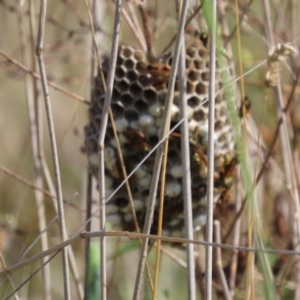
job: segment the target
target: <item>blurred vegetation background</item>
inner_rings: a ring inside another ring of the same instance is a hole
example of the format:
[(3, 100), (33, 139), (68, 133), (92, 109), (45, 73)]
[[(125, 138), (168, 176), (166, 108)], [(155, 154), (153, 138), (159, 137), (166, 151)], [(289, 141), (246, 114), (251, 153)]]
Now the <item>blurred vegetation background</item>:
[[(35, 168), (32, 151), (28, 97), (34, 100), (40, 114), (40, 150), (42, 167), (43, 189), (53, 193), (47, 173), (53, 178), (53, 167), (41, 83), (32, 74), (39, 74), (35, 54), (35, 49), (40, 1), (29, 0), (25, 1), (0, 0), (0, 172), (0, 248), (6, 267), (14, 265), (36, 238), (41, 236), (34, 189), (28, 183), (34, 184)], [(91, 68), (93, 58), (91, 31), (85, 2), (77, 0), (54, 0), (48, 2), (45, 29), (44, 56), (47, 78), (64, 91), (49, 86), (59, 159), (64, 200), (66, 201), (65, 212), (68, 235), (72, 236), (85, 222), (87, 167), (87, 160), (82, 150), (84, 137), (83, 128), (87, 121), (87, 113), (91, 90)], [(272, 88), (267, 88), (264, 81), (269, 68), (267, 62), (269, 48), (267, 23), (262, 1), (239, 1), (239, 10), (241, 42), (236, 37), (235, 1), (218, 1), (218, 33), (224, 42), (228, 41), (233, 49), (232, 59), (238, 75), (238, 50), (240, 45), (244, 77), (245, 93), (251, 101), (251, 110), (248, 116), (251, 130), (256, 130), (256, 136), (261, 136), (261, 164), (271, 143), (277, 124), (276, 90)], [(292, 240), (291, 210), (295, 210), (290, 190), (286, 188), (286, 175), (283, 167), (282, 150), (277, 140), (263, 180), (263, 191), (260, 204), (262, 212), (263, 235), (267, 246), (276, 249), (295, 249)], [(111, 238), (108, 242), (108, 258), (110, 299), (131, 299), (137, 262), (137, 243), (119, 238)], [(294, 49), (299, 49), (300, 29), (297, 25), (300, 7), (298, 1), (270, 1), (271, 18), (275, 43), (292, 42)], [(174, 254), (174, 260), (167, 256), (163, 256), (160, 275), (161, 283), (157, 299), (186, 299), (185, 269), (180, 262), (185, 259), (184, 250), (166, 246)], [(157, 1), (148, 0), (147, 6), (155, 47), (159, 54), (176, 32), (176, 1), (171, 0)], [(290, 256), (272, 255), (270, 259), (274, 275), (279, 299), (297, 299), (295, 291), (300, 283), (294, 273)], [(293, 101), (286, 114), (297, 189), (299, 188), (299, 91), (299, 84), (292, 92)], [(114, 1), (98, 1), (98, 16), (97, 39), (100, 55), (108, 55), (111, 45), (114, 10)], [(297, 54), (281, 64), (280, 79), (284, 104), (290, 96), (300, 63)], [(40, 260), (16, 271), (12, 275), (13, 289), (6, 277), (2, 277), (0, 284), (0, 298), (4, 299), (42, 265)], [(61, 256), (57, 255), (50, 263), (51, 275), (51, 299), (63, 299)], [(18, 292), (20, 299), (42, 299), (44, 279), (40, 272), (32, 277)], [(80, 279), (84, 282), (84, 240), (72, 245), (78, 267)], [(121, 24), (121, 42), (138, 47), (138, 43), (129, 27), (123, 13)], [(59, 225), (57, 220), (46, 229), (50, 247), (60, 243)], [(45, 220), (47, 225), (56, 215), (52, 198), (44, 192)], [(123, 10), (132, 18), (133, 11), (140, 23), (139, 6), (144, 1), (123, 1)], [(245, 274), (241, 274), (241, 283), (236, 286), (234, 299), (245, 299)], [(268, 299), (261, 286), (262, 277), (257, 269), (257, 294), (250, 299)], [(39, 241), (25, 254), (27, 258), (42, 251)], [(200, 12), (190, 24), (202, 29), (204, 20)], [(224, 298), (219, 283), (215, 283), (214, 299)], [(71, 280), (72, 299), (79, 299), (75, 281)], [(233, 203), (229, 210), (230, 216), (225, 215), (224, 223), (233, 219), (235, 212)], [(225, 36), (222, 22), (223, 12), (231, 36)], [(199, 5), (199, 1), (191, 1), (189, 15)], [(150, 252), (150, 269), (153, 270), (154, 258)], [(143, 299), (151, 299), (150, 291), (146, 290)], [(97, 217), (92, 228), (97, 228)]]

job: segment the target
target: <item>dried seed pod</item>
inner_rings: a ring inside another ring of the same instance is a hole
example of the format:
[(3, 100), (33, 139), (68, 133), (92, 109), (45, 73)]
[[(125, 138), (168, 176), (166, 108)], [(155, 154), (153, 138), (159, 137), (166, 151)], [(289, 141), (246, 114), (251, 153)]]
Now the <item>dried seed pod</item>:
[(268, 87), (275, 86), (278, 78), (279, 78), (281, 69), (280, 64), (280, 62), (285, 60), (290, 56), (295, 55), (298, 53), (295, 47), (290, 43), (286, 43), (282, 44), (278, 44), (272, 48), (269, 52), (267, 62), (269, 68), (266, 74), (265, 81), (265, 85)]

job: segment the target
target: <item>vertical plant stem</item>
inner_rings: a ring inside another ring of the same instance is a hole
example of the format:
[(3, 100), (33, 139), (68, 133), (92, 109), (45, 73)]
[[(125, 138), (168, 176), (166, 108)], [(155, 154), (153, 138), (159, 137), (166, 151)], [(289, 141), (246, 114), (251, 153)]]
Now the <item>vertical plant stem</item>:
[[(87, 176), (86, 197), (86, 222), (85, 231), (91, 231), (92, 225), (91, 219), (92, 211), (92, 175), (88, 172)], [(89, 277), (90, 271), (90, 262), (91, 240), (86, 238), (85, 245), (85, 261), (84, 290), (84, 300), (89, 300), (89, 287), (91, 278)], [(99, 6), (98, 8), (99, 1), (93, 0), (92, 3), (92, 16), (93, 28), (100, 28), (98, 13), (99, 15)], [(91, 58), (90, 81), (91, 86), (90, 91), (91, 98), (93, 91), (93, 82), (95, 74), (96, 64), (93, 54)], [(94, 55), (96, 53), (94, 45), (93, 37), (92, 35), (91, 42), (91, 51)]]
[[(90, 221), (92, 209), (92, 176), (91, 174), (87, 174), (87, 178), (86, 197), (86, 225), (85, 230), (87, 231), (91, 231), (91, 221)], [(90, 239), (86, 239), (85, 244), (85, 265), (84, 286), (84, 300), (88, 300), (89, 298), (89, 285), (90, 277), (89, 279), (90, 267), (90, 249), (91, 241)]]
[[(239, 251), (238, 250), (234, 250), (231, 261), (230, 276), (229, 282), (229, 286), (231, 294), (231, 297), (234, 298), (236, 279), (237, 270), (238, 262), (238, 255)], [(240, 168), (238, 165), (236, 172), (236, 174), (235, 179), (236, 177), (235, 196), (236, 201), (235, 204), (235, 211), (237, 215), (240, 210), (242, 205), (241, 180), (241, 175)], [(238, 218), (235, 223), (234, 231), (233, 236), (233, 245), (237, 247), (240, 243), (241, 225), (241, 218)]]
[[(209, 102), (208, 123), (208, 127), (209, 131), (208, 136), (208, 159), (207, 166), (208, 170), (207, 175), (207, 207), (206, 212), (207, 216), (206, 229), (206, 240), (209, 244), (213, 242), (213, 218), (214, 196), (213, 189), (214, 191), (214, 134), (215, 112), (215, 83), (216, 61), (216, 2), (217, 1), (213, 0), (211, 6), (211, 12), (210, 16), (211, 18), (210, 35), (211, 39), (210, 46), (210, 63), (209, 68), (210, 72), (209, 79), (209, 93), (208, 97)], [(206, 246), (205, 271), (205, 284), (206, 282), (205, 299), (210, 300), (212, 297), (212, 264), (213, 250), (212, 246)]]
[[(186, 70), (185, 59), (186, 57), (185, 42), (183, 39), (182, 43), (180, 59), (179, 64), (179, 78), (180, 100), (180, 118), (184, 120), (181, 125), (181, 151), (182, 171), (184, 175), (182, 180), (183, 184), (184, 215), (185, 217), (185, 237), (190, 240), (194, 239), (193, 238), (193, 219), (192, 200), (191, 185), (192, 187), (191, 178), (190, 153), (189, 142), (189, 130), (187, 106), (186, 95)], [(196, 300), (195, 275), (195, 263), (194, 246), (191, 242), (186, 245), (187, 267), (188, 295), (188, 300)]]
[[(39, 156), (38, 122), (36, 118), (38, 115), (35, 110), (34, 99), (34, 95), (35, 87), (33, 83), (29, 74), (25, 74), (25, 89), (28, 111), (30, 123), (30, 132), (32, 153), (33, 159), (34, 179), (34, 183), (39, 189), (43, 190), (43, 183), (41, 171), (41, 164)], [(46, 226), (44, 199), (43, 193), (35, 189), (35, 197), (37, 210), (39, 230), (41, 233)], [(42, 270), (44, 297), (45, 300), (51, 300), (51, 289), (50, 266), (49, 264), (45, 264), (49, 257), (45, 257), (42, 261), (45, 266)], [(21, 47), (21, 60), (24, 65), (28, 65), (28, 62), (26, 52), (26, 40), (24, 34), (24, 27), (20, 6), (18, 16), (18, 25)], [(48, 250), (48, 238), (46, 233), (40, 236), (41, 241), (41, 245), (42, 251)], [(33, 61), (32, 64), (33, 70), (35, 65), (35, 61)], [(30, 22), (32, 22), (32, 13), (30, 17)], [(32, 50), (34, 54), (34, 46)]]
[(146, 5), (138, 5), (141, 17), (144, 30), (145, 38), (146, 41), (147, 51), (148, 58), (150, 62), (154, 60), (156, 56), (155, 51), (153, 44), (152, 33), (149, 26), (149, 17), (148, 12), (145, 6)]
[[(232, 299), (230, 293), (226, 279), (223, 268), (222, 259), (221, 247), (217, 247), (216, 250), (216, 263), (222, 286), (224, 294), (224, 298), (227, 300), (228, 300)], [(215, 233), (215, 239), (216, 243), (221, 244), (221, 237), (220, 222), (217, 220), (214, 221)]]
[[(47, 0), (41, 0), (40, 5), (40, 9), (38, 31), (36, 49), (36, 54), (38, 61), (41, 76), (41, 80), (46, 110), (48, 125), (51, 147), (54, 169), (55, 177), (55, 181), (57, 200), (58, 213), (60, 222), (60, 228), (61, 242), (64, 242), (67, 238), (64, 212), (62, 192), (60, 174), (59, 165), (56, 142), (51, 106), (46, 74), (43, 57), (43, 45), (45, 26), (45, 21), (47, 4)], [(62, 249), (63, 272), (64, 284), (64, 296), (65, 300), (69, 300), (71, 298), (70, 294), (69, 271), (68, 256), (67, 247)]]
[[(72, 246), (71, 247), (67, 247), (68, 254), (71, 271), (74, 278), (76, 288), (79, 299), (83, 299), (83, 293), (84, 295), (82, 283), (80, 277), (77, 264)], [(43, 171), (48, 188), (53, 196), (54, 194), (55, 196), (55, 189), (47, 163), (43, 156), (41, 156), (41, 162)], [(52, 197), (54, 209), (58, 215), (57, 199), (54, 197)], [(68, 239), (69, 238), (67, 234), (66, 239)]]
[[(116, 6), (114, 22), (113, 37), (111, 51), (111, 57), (110, 61), (108, 74), (107, 78), (105, 98), (101, 120), (99, 132), (98, 146), (99, 164), (98, 180), (99, 188), (99, 204), (101, 208), (100, 213), (100, 230), (105, 230), (106, 215), (105, 204), (106, 203), (105, 196), (105, 175), (104, 152), (104, 142), (108, 119), (111, 99), (112, 95), (114, 79), (117, 57), (118, 46), (119, 40), (120, 20), (121, 6), (121, 0), (116, 0)], [(100, 273), (101, 299), (103, 300), (107, 299), (107, 292), (106, 287), (107, 287), (106, 264), (106, 237), (102, 236), (100, 239)]]
[[(159, 211), (158, 224), (158, 228), (157, 235), (160, 236), (162, 235), (163, 217), (164, 206), (165, 184), (166, 180), (167, 156), (169, 143), (169, 139), (167, 137), (164, 142), (164, 150), (165, 156), (164, 154), (162, 162), (161, 179), (160, 185), (161, 187), (159, 199)], [(153, 290), (152, 296), (152, 300), (155, 300), (157, 296), (158, 283), (159, 269), (160, 258), (161, 244), (161, 240), (157, 241), (156, 255), (155, 276)]]
[(140, 25), (137, 18), (137, 15), (133, 7), (132, 3), (128, 1), (127, 3), (128, 11), (129, 9), (129, 14), (128, 14), (123, 7), (122, 12), (122, 14), (125, 19), (126, 20), (128, 25), (131, 29), (133, 33), (136, 37), (144, 53), (147, 49), (145, 38), (140, 27)]
[[(178, 28), (178, 35), (177, 35), (172, 66), (167, 94), (166, 96), (165, 107), (160, 135), (160, 141), (167, 135), (167, 128), (169, 128), (169, 123), (171, 111), (171, 107), (173, 100), (173, 96), (176, 77), (178, 62), (179, 61), (180, 49), (184, 33), (184, 25), (186, 17), (187, 9), (189, 1), (185, 0), (183, 2), (182, 14), (181, 12)], [(153, 171), (153, 176), (151, 181), (150, 192), (148, 207), (145, 219), (145, 223), (143, 233), (148, 234), (150, 233), (151, 225), (152, 222), (156, 197), (160, 171), (161, 169), (161, 165), (164, 149), (162, 143), (157, 149)], [(149, 239), (145, 237), (141, 248), (138, 268), (136, 276), (133, 299), (135, 300), (138, 299), (141, 291), (143, 275), (144, 271), (147, 254)]]

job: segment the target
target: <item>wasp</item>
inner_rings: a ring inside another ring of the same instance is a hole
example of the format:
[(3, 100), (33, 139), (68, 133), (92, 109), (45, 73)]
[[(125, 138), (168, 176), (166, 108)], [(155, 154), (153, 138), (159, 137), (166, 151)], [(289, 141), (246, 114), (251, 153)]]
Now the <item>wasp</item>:
[(218, 201), (218, 205), (222, 205), (226, 204), (231, 197), (231, 191), (230, 189), (233, 183), (233, 177), (235, 173), (236, 166), (238, 162), (236, 155), (232, 158), (227, 156), (225, 156), (225, 161), (223, 166), (223, 170), (220, 172), (220, 176), (218, 179), (219, 184), (220, 182), (221, 188), (221, 195)]
[(123, 133), (128, 142), (129, 147), (133, 150), (139, 152), (147, 152), (150, 150), (150, 146), (144, 134), (139, 130), (128, 127)]
[(246, 117), (246, 116), (249, 112), (251, 107), (251, 103), (250, 99), (246, 96), (242, 99), (241, 104), (241, 105), (239, 109), (239, 117), (241, 118)]
[(200, 40), (205, 48), (209, 48), (210, 46), (210, 35), (206, 32), (201, 32), (197, 30), (196, 30), (190, 26), (189, 25), (186, 29), (186, 32), (189, 34), (191, 34), (196, 38)]
[(161, 63), (153, 63), (149, 65), (148, 65), (144, 71), (140, 73), (142, 74), (139, 79), (140, 83), (147, 85), (151, 85), (158, 90), (160, 90), (166, 88), (169, 78), (171, 72), (171, 68), (169, 65)]
[(204, 47), (209, 48), (210, 46), (210, 36), (209, 34), (205, 32), (200, 32), (202, 33), (198, 33), (199, 38), (203, 44)]

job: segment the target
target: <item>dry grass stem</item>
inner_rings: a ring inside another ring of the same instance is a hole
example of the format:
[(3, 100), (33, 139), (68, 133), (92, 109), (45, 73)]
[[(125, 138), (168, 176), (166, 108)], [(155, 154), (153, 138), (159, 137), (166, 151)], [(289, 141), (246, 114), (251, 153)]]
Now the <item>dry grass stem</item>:
[[(213, 219), (214, 197), (214, 151), (215, 143), (214, 139), (215, 117), (215, 97), (216, 93), (215, 89), (216, 83), (215, 79), (216, 69), (216, 1), (212, 1), (211, 6), (206, 10), (210, 13), (211, 23), (209, 24), (210, 42), (209, 82), (209, 95), (208, 130), (208, 149), (207, 158), (208, 156), (207, 165), (207, 194), (206, 223), (206, 241), (210, 244), (213, 240)], [(206, 248), (205, 263), (205, 300), (212, 300), (212, 282), (213, 248), (209, 246)]]
[[(52, 154), (53, 161), (55, 173), (55, 182), (57, 199), (57, 203), (60, 225), (61, 242), (64, 242), (67, 237), (65, 222), (63, 202), (60, 174), (56, 142), (53, 119), (52, 118), (52, 113), (48, 88), (47, 82), (47, 78), (43, 58), (43, 47), (45, 24), (45, 19), (47, 4), (47, 0), (41, 1), (40, 10), (40, 16), (39, 21), (37, 41), (36, 50), (36, 54), (38, 61), (40, 71), (41, 75), (41, 80), (43, 91), (47, 115), (48, 127), (50, 138)], [(63, 248), (62, 251), (63, 268), (64, 280), (64, 292), (65, 300), (71, 299), (70, 291), (69, 274), (69, 268), (67, 248)]]
[[(172, 97), (174, 89), (177, 70), (178, 63), (179, 59), (181, 43), (183, 36), (184, 25), (187, 11), (188, 4), (187, 0), (183, 1), (182, 10), (180, 16), (178, 28), (178, 33), (176, 41), (174, 55), (172, 63), (172, 67), (170, 77), (165, 103), (165, 108), (162, 120), (162, 124), (160, 132), (160, 140), (162, 140), (166, 135), (168, 131), (170, 119), (171, 111)], [(156, 153), (155, 162), (153, 169), (153, 176), (151, 181), (149, 203), (144, 226), (143, 233), (149, 234), (153, 217), (154, 207), (156, 199), (157, 190), (159, 177), (163, 155), (164, 148), (162, 144), (158, 148)], [(148, 245), (149, 241), (148, 239), (144, 239), (141, 249), (138, 269), (135, 282), (134, 294), (133, 299), (136, 300), (140, 295), (142, 282), (146, 259)]]

